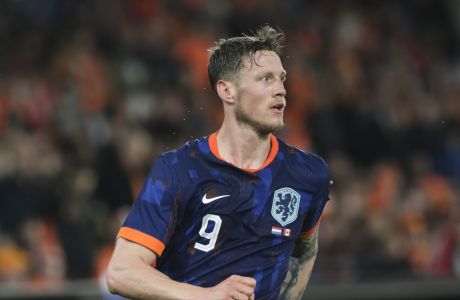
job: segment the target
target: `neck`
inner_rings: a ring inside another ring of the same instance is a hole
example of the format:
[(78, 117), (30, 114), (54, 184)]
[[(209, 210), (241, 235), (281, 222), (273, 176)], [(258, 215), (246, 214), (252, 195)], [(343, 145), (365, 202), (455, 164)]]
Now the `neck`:
[(220, 156), (226, 161), (242, 169), (257, 169), (261, 167), (267, 158), (271, 144), (269, 134), (261, 135), (253, 130), (253, 129), (246, 126), (240, 126), (237, 124), (231, 127), (228, 123), (224, 122), (217, 136), (217, 143)]

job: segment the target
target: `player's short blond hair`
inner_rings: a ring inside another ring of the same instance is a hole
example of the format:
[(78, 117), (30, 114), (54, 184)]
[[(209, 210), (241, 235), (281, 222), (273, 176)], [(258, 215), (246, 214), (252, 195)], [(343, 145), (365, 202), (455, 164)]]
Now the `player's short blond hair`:
[(273, 51), (281, 57), (282, 50), (285, 39), (285, 35), (281, 30), (277, 30), (266, 24), (258, 30), (251, 36), (246, 35), (224, 39), (217, 41), (215, 46), (209, 49), (210, 54), (208, 68), (208, 74), (211, 86), (215, 91), (217, 82), (222, 79), (237, 82), (240, 71), (243, 66), (244, 59), (247, 58), (253, 63), (257, 63), (254, 60), (254, 56), (257, 51)]

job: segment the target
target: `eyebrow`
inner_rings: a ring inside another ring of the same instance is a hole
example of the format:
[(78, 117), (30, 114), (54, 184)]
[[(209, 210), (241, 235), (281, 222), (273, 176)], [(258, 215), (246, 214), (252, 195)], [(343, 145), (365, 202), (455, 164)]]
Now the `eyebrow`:
[[(276, 75), (277, 72), (269, 71), (263, 71), (259, 73), (262, 75), (271, 74)], [(281, 77), (285, 77), (287, 76), (287, 72), (284, 70), (278, 75)]]

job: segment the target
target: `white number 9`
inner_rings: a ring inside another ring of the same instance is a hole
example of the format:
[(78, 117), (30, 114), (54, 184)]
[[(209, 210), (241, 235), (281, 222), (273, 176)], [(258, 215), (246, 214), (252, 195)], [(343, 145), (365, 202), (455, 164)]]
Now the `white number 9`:
[[(209, 214), (205, 215), (202, 221), (202, 225), (200, 230), (199, 233), (200, 236), (209, 240), (208, 244), (207, 245), (196, 242), (194, 246), (197, 249), (206, 252), (208, 252), (214, 248), (215, 246), (220, 229), (222, 221), (222, 219), (217, 215), (212, 214)], [(209, 222), (213, 222), (214, 226), (211, 232), (206, 232), (206, 230), (209, 224)]]

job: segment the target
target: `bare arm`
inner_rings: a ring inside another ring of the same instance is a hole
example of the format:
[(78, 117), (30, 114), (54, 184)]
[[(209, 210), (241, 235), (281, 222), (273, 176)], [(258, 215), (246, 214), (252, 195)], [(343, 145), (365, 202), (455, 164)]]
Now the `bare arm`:
[(311, 237), (305, 238), (299, 238), (295, 247), (293, 254), (290, 259), (289, 269), (282, 287), (279, 300), (300, 300), (307, 286), (315, 261), (318, 249), (318, 237), (319, 225), (316, 229)]
[(229, 299), (233, 297), (237, 299), (254, 299), (254, 294), (255, 280), (251, 278), (233, 275), (214, 287), (210, 288), (202, 288), (188, 284), (177, 282), (171, 279), (167, 276), (151, 266), (157, 257), (155, 253), (142, 246), (119, 237), (107, 271), (107, 281), (110, 292), (134, 299)]

